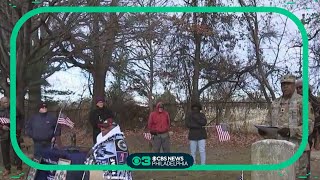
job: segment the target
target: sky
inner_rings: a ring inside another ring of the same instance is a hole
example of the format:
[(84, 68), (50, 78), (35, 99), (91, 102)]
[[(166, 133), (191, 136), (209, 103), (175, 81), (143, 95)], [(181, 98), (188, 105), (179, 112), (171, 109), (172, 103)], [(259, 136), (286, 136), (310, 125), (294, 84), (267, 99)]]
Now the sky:
[[(50, 77), (47, 79), (52, 86), (50, 89), (64, 90), (68, 90), (73, 91), (76, 93), (74, 95), (64, 96), (55, 96), (55, 99), (64, 100), (76, 101), (80, 96), (79, 94), (80, 94), (84, 91), (85, 91), (84, 96), (86, 97), (90, 97), (87, 84), (87, 80), (86, 78), (79, 68), (73, 68), (66, 71), (61, 71), (54, 74)], [(290, 20), (288, 22), (288, 31), (293, 31), (291, 32), (298, 31), (298, 30), (295, 24)], [(304, 10), (302, 11), (294, 12), (295, 15), (300, 19), (303, 13), (309, 13), (313, 10)], [(159, 84), (156, 88), (155, 92), (159, 93), (163, 93), (163, 88)], [(111, 76), (107, 76), (106, 78), (107, 88), (110, 84), (110, 80), (114, 80)], [(296, 67), (290, 66), (291, 62), (284, 62), (284, 64), (288, 65), (289, 69), (293, 70), (297, 68)], [(136, 96), (135, 95), (135, 100), (138, 101), (143, 101), (142, 97)], [(265, 53), (270, 55), (271, 53), (272, 52), (266, 50)], [(243, 53), (243, 56), (246, 56), (246, 53)], [(291, 5), (284, 5), (286, 7)], [(284, 51), (281, 53), (284, 54)], [(241, 52), (243, 51), (239, 51), (239, 53)]]

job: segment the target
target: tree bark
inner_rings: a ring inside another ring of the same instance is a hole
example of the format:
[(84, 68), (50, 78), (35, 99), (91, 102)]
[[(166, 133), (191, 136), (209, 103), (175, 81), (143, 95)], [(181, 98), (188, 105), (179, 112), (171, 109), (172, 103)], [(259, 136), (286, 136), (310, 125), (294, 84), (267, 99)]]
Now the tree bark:
[[(195, 46), (195, 52), (194, 67), (194, 71), (192, 81), (192, 94), (191, 103), (195, 103), (199, 102), (199, 80), (200, 68), (201, 42), (201, 35), (198, 31), (198, 18), (196, 13), (194, 13), (193, 18), (194, 30), (194, 34), (195, 42), (194, 40)], [(196, 7), (196, 3), (194, 0), (194, 4)]]
[[(92, 107), (96, 106), (95, 105), (95, 99), (99, 96), (105, 97), (105, 92), (106, 74), (109, 68), (110, 64), (112, 60), (112, 55), (115, 45), (116, 36), (119, 30), (118, 23), (118, 18), (116, 14), (110, 14), (110, 20), (106, 26), (107, 33), (104, 39), (106, 45), (102, 46), (100, 34), (99, 18), (99, 14), (93, 14), (93, 40), (94, 40), (93, 44), (94, 68), (91, 72), (93, 75), (93, 96)], [(116, 5), (116, 1), (112, 1), (111, 4), (112, 6)], [(100, 4), (97, 0), (96, 5)], [(104, 48), (100, 48), (100, 46), (103, 47)]]
[(28, 103), (28, 114), (27, 114), (28, 116), (37, 113), (39, 109), (38, 110), (38, 105), (41, 101), (41, 86), (42, 85), (39, 84), (29, 87), (28, 96), (29, 96)]

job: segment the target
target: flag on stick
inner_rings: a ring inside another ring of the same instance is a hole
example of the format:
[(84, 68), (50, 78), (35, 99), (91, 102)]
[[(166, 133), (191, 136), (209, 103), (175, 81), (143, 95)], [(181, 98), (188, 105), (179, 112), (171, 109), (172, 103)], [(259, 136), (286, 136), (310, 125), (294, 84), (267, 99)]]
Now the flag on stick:
[(244, 180), (243, 177), (243, 170), (240, 177), (239, 175), (239, 178), (236, 180)]
[(10, 119), (4, 117), (0, 117), (0, 123), (3, 124), (9, 124), (10, 123)]
[(152, 136), (150, 133), (143, 133), (144, 137), (144, 139), (148, 140), (149, 142), (151, 140)]
[(218, 124), (220, 125), (216, 125), (216, 129), (218, 134), (219, 141), (221, 142), (230, 140), (230, 135), (225, 124)]
[(60, 124), (66, 125), (67, 126), (71, 128), (71, 130), (74, 126), (74, 124), (66, 115), (62, 114), (61, 114), (58, 119), (57, 123)]

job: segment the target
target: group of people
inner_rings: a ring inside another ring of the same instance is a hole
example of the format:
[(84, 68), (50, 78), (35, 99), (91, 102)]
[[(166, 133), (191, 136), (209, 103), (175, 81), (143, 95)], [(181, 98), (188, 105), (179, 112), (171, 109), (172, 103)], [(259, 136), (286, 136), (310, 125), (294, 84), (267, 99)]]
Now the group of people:
[[(25, 123), (23, 114), (17, 108), (16, 115), (16, 133), (19, 147), (23, 141), (22, 132), (24, 132), (26, 136), (30, 137), (33, 141), (34, 145), (34, 157), (41, 156), (41, 152), (45, 150), (46, 148), (50, 148), (52, 144), (61, 134), (61, 128), (57, 124), (57, 118), (53, 115), (48, 112), (46, 103), (39, 103), (39, 112), (34, 115)], [(6, 177), (11, 174), (11, 158), (10, 153), (12, 150), (12, 146), (10, 138), (10, 105), (8, 97), (2, 97), (0, 100), (0, 116), (3, 120), (0, 126), (0, 131), (1, 151), (4, 169), (2, 176)], [(17, 170), (16, 174), (21, 174), (22, 170), (22, 162), (20, 158), (16, 154), (13, 150), (14, 163), (17, 167), (16, 166)], [(6, 118), (9, 121), (5, 121)]]
[[(194, 164), (196, 161), (197, 147), (199, 150), (200, 156), (200, 160), (201, 164), (206, 164), (206, 151), (205, 149), (206, 145), (207, 133), (205, 127), (207, 123), (207, 119), (205, 115), (201, 112), (202, 108), (201, 103), (197, 102), (191, 105), (191, 112), (186, 116), (185, 123), (186, 127), (189, 128), (189, 132), (188, 137), (190, 148), (190, 153), (194, 159)], [(164, 106), (162, 102), (158, 102), (154, 111), (150, 113), (148, 121), (147, 130), (150, 131), (153, 150), (156, 153), (160, 153), (161, 149), (165, 153), (170, 153), (170, 136), (169, 132), (170, 128), (170, 117), (168, 112), (164, 110)]]
[[(124, 134), (121, 130), (120, 126), (114, 122), (114, 113), (105, 106), (105, 99), (102, 97), (98, 97), (95, 102), (97, 107), (90, 112), (89, 119), (93, 132), (92, 136), (93, 146), (88, 154), (85, 164), (96, 164), (100, 165), (107, 164), (126, 164), (126, 159), (129, 155), (129, 149), (125, 140)], [(281, 84), (282, 96), (272, 102), (271, 110), (264, 123), (273, 126), (279, 127), (277, 139), (286, 140), (295, 143), (298, 148), (302, 138), (302, 82), (291, 75), (286, 75), (281, 80)], [(21, 113), (17, 110), (17, 139), (21, 139), (21, 133), (25, 127), (25, 134), (34, 140), (34, 156), (40, 156), (41, 152), (56, 142), (57, 147), (60, 145), (61, 128), (57, 124), (57, 118), (52, 114), (48, 113), (47, 104), (42, 102), (39, 106), (39, 112), (33, 116), (24, 124), (23, 118)], [(207, 123), (206, 116), (201, 112), (202, 108), (201, 103), (194, 103), (191, 107), (191, 112), (186, 115), (185, 124), (189, 131), (188, 137), (190, 148), (190, 153), (193, 157), (196, 164), (197, 147), (199, 149), (201, 165), (206, 163), (206, 145), (207, 133), (205, 127)], [(148, 119), (147, 128), (151, 135), (153, 151), (157, 153), (161, 152), (170, 153), (170, 115), (164, 108), (164, 104), (160, 101), (150, 114)], [(309, 145), (305, 150), (296, 165), (296, 170), (297, 176), (306, 175), (310, 172), (310, 154), (312, 147), (319, 148), (320, 120), (320, 107), (319, 100), (309, 91)], [(11, 171), (11, 165), (9, 152), (11, 147), (9, 132), (9, 124), (1, 124), (0, 127), (1, 152), (5, 169), (3, 175), (8, 175)], [(132, 176), (130, 171), (120, 171), (104, 171), (104, 177), (111, 177), (115, 176), (121, 179), (131, 180)], [(9, 107), (9, 99), (6, 97), (1, 98), (0, 117), (10, 118)], [(15, 163), (18, 171), (22, 171), (22, 162), (15, 154)], [(264, 137), (266, 133), (258, 129), (259, 134)]]
[[(279, 128), (277, 139), (286, 140), (294, 143), (298, 148), (302, 140), (302, 84), (302, 80), (296, 80), (296, 77), (292, 75), (286, 75), (281, 78), (281, 87), (282, 95), (272, 102), (271, 108), (263, 124)], [(188, 136), (190, 152), (194, 159), (195, 164), (196, 162), (197, 147), (200, 155), (200, 164), (206, 164), (206, 145), (207, 133), (205, 127), (207, 123), (206, 116), (201, 112), (202, 108), (201, 103), (195, 103), (191, 105), (191, 112), (185, 116), (185, 124), (189, 131)], [(297, 177), (302, 176), (310, 175), (310, 155), (312, 148), (319, 149), (320, 123), (320, 101), (313, 95), (310, 86), (309, 91), (309, 113), (308, 126), (309, 132), (308, 137), (309, 141), (309, 145), (305, 150), (303, 154), (295, 164)], [(147, 129), (150, 133), (154, 152), (158, 153), (162, 147), (163, 152), (170, 152), (170, 137), (169, 133), (170, 125), (170, 117), (167, 111), (165, 111), (162, 103), (161, 102), (156, 105), (155, 109), (149, 116)], [(258, 129), (258, 133), (263, 137), (266, 137), (266, 133)]]
[[(190, 153), (194, 159), (194, 163), (196, 163), (197, 148), (199, 148), (200, 158), (200, 163), (205, 165), (206, 161), (206, 151), (205, 149), (206, 145), (207, 133), (205, 127), (207, 123), (207, 119), (205, 115), (201, 112), (202, 108), (201, 103), (197, 102), (191, 105), (191, 112), (186, 116), (185, 123), (186, 127), (189, 128), (189, 132), (188, 137), (190, 148)], [(147, 130), (150, 132), (153, 150), (156, 153), (160, 153), (162, 148), (162, 152), (166, 153), (170, 153), (170, 116), (168, 112), (164, 110), (164, 106), (162, 102), (158, 102), (153, 112), (151, 112), (148, 119)]]
[[(268, 125), (280, 128), (278, 129), (276, 139), (289, 141), (295, 144), (297, 150), (302, 140), (302, 124), (303, 120), (302, 111), (303, 102), (302, 97), (302, 80), (296, 80), (295, 76), (291, 75), (284, 75), (281, 80), (281, 87), (282, 95), (278, 98), (272, 102), (271, 108), (269, 113), (263, 124)], [(309, 146), (306, 147), (302, 155), (296, 163), (295, 161), (295, 166), (296, 178), (299, 179), (299, 176), (307, 177), (307, 179), (310, 179), (310, 173), (311, 169), (310, 164), (310, 157), (311, 151), (313, 146), (318, 147), (319, 127), (319, 116), (320, 106), (319, 101), (316, 97), (312, 95), (311, 90), (309, 91), (308, 114), (309, 117), (308, 122), (308, 127), (309, 131), (308, 135), (309, 139)], [(267, 138), (267, 133), (262, 130), (258, 129), (260, 135)]]
[[(114, 115), (112, 111), (105, 106), (105, 100), (103, 97), (99, 97), (95, 100), (96, 106), (90, 113), (89, 117), (89, 121), (92, 127), (92, 140), (94, 145), (89, 152), (86, 159), (85, 164), (92, 165), (120, 165), (128, 163), (126, 160), (129, 155), (129, 149), (125, 140), (124, 134), (121, 130), (120, 126), (114, 122)], [(106, 179), (115, 179), (132, 180), (132, 176), (131, 171), (121, 170), (115, 171), (103, 171), (102, 176)], [(97, 178), (92, 174), (97, 172), (92, 171), (86, 173), (85, 179), (88, 179), (88, 177), (93, 177), (93, 180)]]

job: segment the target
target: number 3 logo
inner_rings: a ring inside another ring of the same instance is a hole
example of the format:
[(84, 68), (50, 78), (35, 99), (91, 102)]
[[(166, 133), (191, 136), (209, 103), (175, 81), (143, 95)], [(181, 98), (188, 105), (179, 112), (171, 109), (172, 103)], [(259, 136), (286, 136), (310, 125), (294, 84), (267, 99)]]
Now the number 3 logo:
[(144, 156), (140, 159), (142, 159), (142, 163), (140, 163), (144, 166), (148, 166), (151, 165), (151, 158), (148, 156)]

